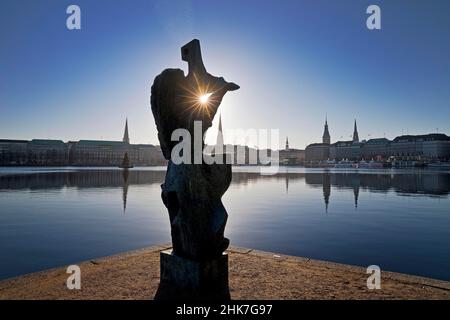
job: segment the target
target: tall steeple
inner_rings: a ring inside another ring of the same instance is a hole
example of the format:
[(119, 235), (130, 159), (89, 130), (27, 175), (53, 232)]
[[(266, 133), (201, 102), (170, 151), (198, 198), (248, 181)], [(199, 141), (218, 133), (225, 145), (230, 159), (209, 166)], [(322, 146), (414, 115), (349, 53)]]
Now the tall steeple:
[(123, 138), (123, 142), (129, 144), (130, 142), (129, 138), (128, 125), (127, 118), (126, 120), (125, 129)]
[(354, 125), (353, 140), (353, 142), (359, 142), (359, 137), (357, 129), (357, 125), (356, 120), (355, 118)]
[(325, 144), (330, 144), (331, 139), (330, 136), (328, 127), (327, 118), (327, 116), (325, 120), (325, 121), (323, 137), (322, 138), (322, 142)]
[(218, 133), (216, 142), (216, 146), (222, 146), (223, 149), (224, 140), (223, 137), (222, 128), (221, 113), (219, 116)]
[(286, 150), (287, 152), (290, 148), (289, 149), (289, 144), (288, 137), (286, 137), (285, 151)]

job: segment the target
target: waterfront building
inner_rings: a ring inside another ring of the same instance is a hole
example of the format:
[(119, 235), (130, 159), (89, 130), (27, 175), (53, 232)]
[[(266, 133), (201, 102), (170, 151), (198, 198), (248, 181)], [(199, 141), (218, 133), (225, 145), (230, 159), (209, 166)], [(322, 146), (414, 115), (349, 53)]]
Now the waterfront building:
[(279, 160), (281, 164), (288, 165), (299, 165), (304, 163), (305, 159), (305, 150), (300, 149), (290, 148), (289, 143), (288, 137), (286, 137), (286, 140), (285, 149), (279, 151)]
[(305, 160), (308, 161), (321, 161), (329, 159), (330, 146), (329, 144), (319, 143), (315, 143), (307, 146), (305, 150)]
[(0, 165), (11, 165), (50, 166), (65, 166), (69, 165), (78, 166), (120, 166), (126, 152), (132, 164), (144, 166), (149, 165), (161, 165), (166, 163), (161, 151), (160, 147), (149, 144), (130, 144), (128, 128), (128, 121), (126, 120), (124, 133), (122, 141), (85, 140), (64, 142), (60, 140), (34, 139), (30, 141), (26, 140), (0, 140)]
[(363, 144), (358, 142), (350, 141), (339, 141), (330, 145), (329, 156), (330, 159), (339, 160), (348, 160), (355, 161), (361, 159), (361, 148)]
[(391, 154), (390, 149), (390, 145), (391, 141), (385, 138), (378, 138), (374, 139), (371, 139), (363, 143), (361, 151), (361, 157), (365, 160), (372, 160), (380, 161), (388, 159)]
[(326, 117), (324, 127), (324, 132), (322, 138), (322, 143), (314, 143), (307, 146), (305, 150), (305, 161), (310, 162), (314, 162), (328, 160), (330, 157), (330, 145), (331, 139), (328, 126), (327, 119)]
[(122, 141), (85, 140), (81, 140), (77, 142), (69, 142), (69, 157), (71, 165), (80, 166), (119, 166), (121, 163), (126, 153), (131, 164), (140, 166), (157, 165), (165, 164), (166, 161), (163, 156), (160, 147), (149, 144), (131, 144), (130, 139), (128, 125), (128, 121), (126, 118), (124, 133)]
[[(118, 141), (83, 140), (81, 140), (72, 146), (70, 157), (72, 165), (81, 166), (115, 166), (120, 164), (126, 152), (130, 152), (130, 145), (124, 142)], [(130, 160), (134, 163), (134, 153), (129, 153)]]
[(353, 161), (360, 160), (362, 156), (362, 151), (361, 149), (364, 144), (359, 142), (359, 134), (358, 134), (356, 118), (354, 122), (353, 139), (350, 141), (338, 141), (330, 145), (329, 154), (330, 159), (339, 161), (342, 160), (348, 160)]
[(390, 154), (397, 159), (402, 160), (450, 160), (450, 137), (444, 134), (434, 134), (418, 135), (405, 135), (397, 137), (390, 143)]
[(29, 141), (25, 140), (18, 140), (0, 139), (0, 165), (24, 165), (27, 161), (27, 146)]
[(328, 159), (337, 161), (346, 160), (352, 161), (369, 160), (383, 161), (390, 160), (431, 162), (436, 161), (450, 161), (450, 137), (444, 134), (404, 135), (397, 137), (392, 141), (385, 138), (378, 138), (360, 141), (356, 121), (354, 122), (353, 139), (349, 141), (338, 141), (332, 144), (328, 144), (329, 138), (328, 124), (326, 119), (322, 143), (314, 143), (307, 146), (306, 151), (306, 162), (318, 162), (328, 160)]
[(49, 165), (54, 165), (56, 166), (67, 165), (68, 161), (68, 157), (67, 146), (64, 142), (60, 140), (42, 139), (32, 139), (27, 145), (27, 164), (30, 165), (42, 166)]

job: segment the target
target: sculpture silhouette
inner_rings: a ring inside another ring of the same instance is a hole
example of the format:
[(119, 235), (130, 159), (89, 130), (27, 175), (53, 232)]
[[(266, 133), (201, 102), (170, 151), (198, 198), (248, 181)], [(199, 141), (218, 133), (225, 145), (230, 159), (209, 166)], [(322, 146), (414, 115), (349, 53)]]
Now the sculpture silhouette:
[[(212, 121), (225, 94), (229, 91), (240, 89), (236, 84), (227, 82), (221, 77), (214, 77), (207, 72), (203, 64), (199, 41), (195, 39), (181, 48), (182, 59), (188, 62), (189, 71), (186, 77), (181, 69), (167, 69), (155, 78), (151, 91), (151, 105), (158, 132), (158, 136), (164, 157), (169, 161), (165, 181), (162, 187), (162, 199), (169, 212), (173, 250), (174, 255), (198, 261), (203, 261), (220, 257), (229, 244), (229, 240), (224, 237), (224, 231), (228, 215), (222, 203), (221, 198), (231, 183), (231, 164), (207, 164), (203, 162), (199, 164), (188, 163), (174, 164), (171, 158), (172, 149), (179, 142), (170, 140), (172, 133), (175, 129), (184, 128), (194, 137), (194, 121), (202, 121), (202, 151), (204, 145), (203, 136), (207, 129), (212, 126)], [(209, 94), (208, 100), (201, 101), (200, 97)], [(193, 151), (194, 138), (192, 138), (191, 146)]]

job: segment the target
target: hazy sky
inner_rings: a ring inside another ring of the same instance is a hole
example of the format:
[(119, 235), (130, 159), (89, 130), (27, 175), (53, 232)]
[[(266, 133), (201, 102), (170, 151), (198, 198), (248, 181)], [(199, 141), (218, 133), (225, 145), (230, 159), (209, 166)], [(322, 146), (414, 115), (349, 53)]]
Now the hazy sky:
[[(328, 118), (332, 141), (349, 138), (356, 117), (361, 139), (384, 136), (392, 138), (403, 133), (416, 134), (437, 131), (450, 134), (450, 1), (407, 0), (371, 1), (357, 0), (335, 1), (315, 0), (301, 1), (237, 0), (217, 1), (125, 0), (121, 1), (43, 0), (38, 1), (2, 0), (0, 4), (0, 138), (22, 139), (52, 138), (65, 140), (94, 139), (121, 140), (125, 120), (128, 116), (131, 143), (159, 143), (149, 102), (150, 88), (154, 78), (165, 68), (181, 68), (187, 72), (187, 66), (180, 58), (180, 47), (194, 38), (200, 39), (206, 68), (210, 73), (241, 85), (241, 90), (227, 94), (220, 108), (224, 128), (280, 129), (281, 142), (288, 134), (291, 147), (304, 148), (308, 143), (321, 141), (325, 114)], [(366, 28), (366, 8), (371, 4), (378, 4), (382, 11), (382, 30), (371, 31)], [(74, 3), (81, 7), (82, 30), (70, 31), (66, 28), (66, 7)]]

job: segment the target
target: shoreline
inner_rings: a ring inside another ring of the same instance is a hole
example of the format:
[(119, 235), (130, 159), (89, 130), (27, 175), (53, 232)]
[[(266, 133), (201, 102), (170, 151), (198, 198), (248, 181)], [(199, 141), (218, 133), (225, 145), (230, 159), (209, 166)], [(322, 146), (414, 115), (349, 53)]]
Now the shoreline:
[[(416, 276), (384, 271), (381, 272), (381, 290), (369, 290), (366, 285), (369, 275), (363, 267), (354, 266), (262, 251), (246, 248), (231, 247), (226, 251), (229, 255), (229, 279), (231, 299), (236, 300), (245, 299), (272, 300), (333, 299), (339, 300), (355, 299), (450, 299), (450, 282)], [(171, 244), (154, 246), (79, 263), (81, 271), (81, 290), (68, 290), (65, 283), (70, 274), (66, 274), (66, 266), (20, 276), (0, 281), (0, 300), (8, 299), (65, 300), (79, 299), (84, 300), (117, 299), (148, 300), (154, 298), (159, 286), (159, 252), (171, 248)]]

